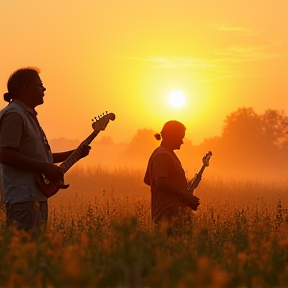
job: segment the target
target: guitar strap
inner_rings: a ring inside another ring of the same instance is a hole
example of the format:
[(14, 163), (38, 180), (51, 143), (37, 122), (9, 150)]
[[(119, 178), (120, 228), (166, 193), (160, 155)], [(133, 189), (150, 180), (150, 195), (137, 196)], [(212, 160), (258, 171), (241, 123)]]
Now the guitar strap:
[(41, 136), (41, 141), (43, 144), (48, 162), (53, 163), (53, 158), (51, 148), (44, 132), (37, 118), (37, 113), (35, 110), (31, 113), (27, 111), (27, 112), (33, 119), (37, 125), (39, 132)]

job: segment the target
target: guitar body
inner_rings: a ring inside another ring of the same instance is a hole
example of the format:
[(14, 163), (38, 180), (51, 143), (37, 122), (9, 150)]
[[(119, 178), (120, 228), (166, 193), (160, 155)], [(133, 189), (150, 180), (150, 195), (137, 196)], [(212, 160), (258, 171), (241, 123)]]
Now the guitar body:
[(36, 184), (43, 194), (45, 196), (48, 198), (52, 196), (58, 192), (60, 188), (61, 189), (65, 189), (69, 187), (69, 184), (55, 184), (51, 182), (47, 179), (43, 173), (36, 173), (35, 177), (36, 183)]

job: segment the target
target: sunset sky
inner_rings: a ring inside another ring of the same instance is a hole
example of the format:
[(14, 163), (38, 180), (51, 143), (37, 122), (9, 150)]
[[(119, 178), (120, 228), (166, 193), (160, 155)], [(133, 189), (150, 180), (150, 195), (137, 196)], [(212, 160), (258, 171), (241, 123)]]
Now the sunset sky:
[[(195, 145), (204, 139), (220, 135), (225, 117), (239, 107), (253, 107), (256, 113), (261, 114), (268, 108), (284, 110), (288, 115), (288, 0), (136, 0), (132, 1), (114, 0), (0, 0), (0, 87), (1, 95), (5, 93), (7, 81), (11, 73), (17, 69), (28, 66), (35, 66), (41, 69), (40, 75), (47, 90), (45, 94), (44, 105), (36, 107), (39, 114), (39, 119), (49, 139), (61, 137), (82, 140), (92, 132), (91, 119), (105, 111), (116, 113), (116, 118), (101, 135), (110, 136), (117, 142), (129, 141), (136, 133), (137, 129), (148, 128), (158, 132), (167, 120), (174, 119), (182, 121), (187, 127), (186, 135)], [(173, 90), (181, 90), (188, 98), (182, 108), (174, 108), (168, 104), (168, 95)], [(1, 96), (0, 109), (7, 105)]]

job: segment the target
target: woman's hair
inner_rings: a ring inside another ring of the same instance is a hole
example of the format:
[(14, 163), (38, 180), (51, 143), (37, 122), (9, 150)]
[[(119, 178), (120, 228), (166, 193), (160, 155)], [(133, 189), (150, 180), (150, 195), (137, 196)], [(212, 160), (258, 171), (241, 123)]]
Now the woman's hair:
[(3, 97), (5, 101), (9, 102), (16, 97), (17, 92), (24, 86), (30, 84), (40, 72), (41, 71), (37, 68), (33, 67), (30, 67), (26, 68), (22, 68), (15, 71), (9, 78), (7, 84), (7, 88), (8, 92), (4, 93)]
[(160, 133), (156, 133), (155, 135), (154, 133), (154, 137), (157, 139), (155, 140), (159, 140), (157, 141), (161, 140), (161, 134)]
[(173, 135), (179, 132), (180, 131), (185, 131), (186, 129), (186, 128), (181, 122), (174, 120), (169, 120), (171, 121), (166, 122), (163, 127), (161, 132), (159, 133), (154, 134), (154, 138), (155, 136), (156, 140), (160, 140), (165, 138), (168, 136)]

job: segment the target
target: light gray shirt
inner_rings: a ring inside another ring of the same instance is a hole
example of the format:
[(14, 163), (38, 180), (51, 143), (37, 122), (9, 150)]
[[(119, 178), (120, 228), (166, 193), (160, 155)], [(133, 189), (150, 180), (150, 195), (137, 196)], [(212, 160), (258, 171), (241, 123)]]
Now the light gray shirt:
[[(48, 142), (44, 133), (39, 124), (36, 111), (27, 106), (20, 101), (14, 100), (5, 107), (0, 113), (0, 148), (8, 147), (15, 148), (20, 153), (32, 159), (43, 162), (53, 163), (53, 157)], [(35, 181), (35, 172), (26, 170), (20, 170), (6, 165), (0, 164), (1, 173), (0, 173), (2, 188), (2, 201), (12, 204), (20, 202), (33, 201), (47, 201), (47, 199), (38, 188)]]

